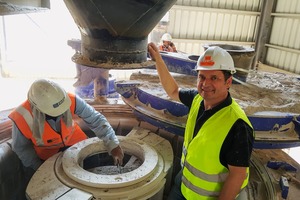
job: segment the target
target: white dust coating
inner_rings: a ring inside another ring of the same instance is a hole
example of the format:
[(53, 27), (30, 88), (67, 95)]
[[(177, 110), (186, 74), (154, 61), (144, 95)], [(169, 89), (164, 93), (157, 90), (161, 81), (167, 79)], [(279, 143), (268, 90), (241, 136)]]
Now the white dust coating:
[[(247, 78), (246, 84), (232, 84), (230, 91), (231, 95), (245, 111), (247, 115), (250, 115), (258, 112), (269, 111), (293, 113), (300, 114), (300, 76), (275, 72), (276, 73), (260, 71), (254, 71), (249, 71)], [(145, 69), (131, 75), (130, 79), (133, 80), (139, 81), (141, 84), (140, 88), (146, 92), (164, 99), (170, 99), (165, 92), (160, 83), (156, 70)], [(180, 88), (196, 88), (197, 77), (193, 76), (171, 73), (178, 83)]]
[(87, 170), (89, 171), (96, 174), (111, 175), (121, 174), (125, 173), (130, 172), (136, 169), (142, 165), (143, 161), (136, 157), (137, 156), (131, 155), (129, 161), (125, 164), (127, 165), (121, 166), (119, 169), (117, 166), (113, 166), (109, 165), (103, 166), (94, 167), (94, 168)]

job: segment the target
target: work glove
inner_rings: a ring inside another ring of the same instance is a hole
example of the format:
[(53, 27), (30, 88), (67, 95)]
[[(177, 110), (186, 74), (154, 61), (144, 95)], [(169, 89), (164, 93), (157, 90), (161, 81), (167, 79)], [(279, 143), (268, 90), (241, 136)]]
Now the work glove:
[(112, 156), (114, 160), (114, 165), (123, 165), (123, 161), (124, 155), (122, 148), (119, 146), (118, 146), (112, 150), (111, 153)]

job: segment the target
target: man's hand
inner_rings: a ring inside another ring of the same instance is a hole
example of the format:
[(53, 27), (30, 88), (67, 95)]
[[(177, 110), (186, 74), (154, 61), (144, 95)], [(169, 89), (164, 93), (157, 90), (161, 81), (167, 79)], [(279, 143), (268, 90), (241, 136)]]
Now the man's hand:
[(148, 51), (152, 60), (157, 61), (157, 58), (161, 57), (159, 50), (155, 44), (151, 42), (151, 43), (148, 44)]
[(111, 151), (111, 154), (114, 160), (114, 165), (122, 165), (123, 163), (124, 154), (122, 148), (119, 146), (115, 148)]

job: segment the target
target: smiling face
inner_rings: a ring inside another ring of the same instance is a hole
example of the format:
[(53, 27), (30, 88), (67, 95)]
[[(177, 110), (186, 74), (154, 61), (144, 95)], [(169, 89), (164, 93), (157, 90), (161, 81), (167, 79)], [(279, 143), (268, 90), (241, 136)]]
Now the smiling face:
[(220, 70), (199, 70), (198, 72), (197, 85), (198, 93), (203, 97), (205, 106), (205, 109), (209, 109), (217, 105), (226, 99), (226, 98), (228, 94), (228, 90), (230, 87), (232, 83), (232, 76), (230, 76), (226, 81), (225, 78), (224, 73)]

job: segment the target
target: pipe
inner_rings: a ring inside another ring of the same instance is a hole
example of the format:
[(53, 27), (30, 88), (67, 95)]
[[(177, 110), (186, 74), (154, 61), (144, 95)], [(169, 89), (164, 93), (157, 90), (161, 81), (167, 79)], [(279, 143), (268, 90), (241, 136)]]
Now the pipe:
[(104, 68), (109, 69), (132, 69), (153, 66), (153, 61), (147, 60), (147, 53), (148, 35), (159, 21), (177, 0), (108, 0), (92, 0), (88, 1), (76, 0), (64, 0), (64, 1), (80, 31), (81, 35), (81, 52), (77, 52), (72, 58), (74, 62), (87, 66)]

